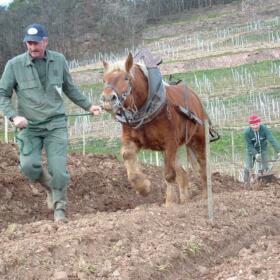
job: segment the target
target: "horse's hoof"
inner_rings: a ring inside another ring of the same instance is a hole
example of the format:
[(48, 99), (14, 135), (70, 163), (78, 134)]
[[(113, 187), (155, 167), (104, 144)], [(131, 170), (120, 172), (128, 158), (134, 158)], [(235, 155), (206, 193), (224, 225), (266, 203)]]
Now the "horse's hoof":
[(170, 202), (166, 201), (164, 205), (166, 208), (173, 208), (179, 205), (177, 204), (179, 203), (174, 202)]
[(182, 198), (184, 199), (180, 198), (180, 204), (183, 204), (181, 205), (186, 204), (192, 199), (188, 198)]
[(208, 194), (207, 191), (203, 191), (202, 194), (202, 199), (207, 199), (208, 198)]
[(145, 179), (143, 183), (143, 188), (141, 190), (140, 194), (143, 196), (147, 196), (151, 191), (151, 182), (147, 179)]
[(145, 179), (139, 188), (139, 185), (137, 188), (137, 193), (143, 196), (147, 196), (150, 193), (151, 189), (151, 182), (147, 179)]

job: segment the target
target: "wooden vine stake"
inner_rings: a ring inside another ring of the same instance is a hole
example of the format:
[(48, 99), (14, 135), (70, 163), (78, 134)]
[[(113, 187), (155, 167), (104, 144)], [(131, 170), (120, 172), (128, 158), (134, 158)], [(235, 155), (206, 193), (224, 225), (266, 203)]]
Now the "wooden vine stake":
[(207, 188), (208, 206), (208, 216), (210, 220), (213, 220), (214, 218), (213, 207), (213, 195), (212, 188), (211, 171), (210, 152), (209, 132), (209, 124), (208, 120), (206, 120), (204, 121), (205, 131), (205, 137), (206, 161), (206, 168), (207, 184)]

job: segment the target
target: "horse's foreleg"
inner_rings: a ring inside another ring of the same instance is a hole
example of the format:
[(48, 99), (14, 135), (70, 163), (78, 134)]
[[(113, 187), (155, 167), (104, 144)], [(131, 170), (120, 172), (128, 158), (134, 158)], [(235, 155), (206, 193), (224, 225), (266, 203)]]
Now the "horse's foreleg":
[(131, 142), (128, 143), (123, 145), (123, 146), (121, 150), (121, 154), (123, 158), (125, 167), (126, 167), (128, 178), (128, 180), (132, 186), (136, 191), (138, 193), (144, 196), (148, 195), (150, 191), (151, 187), (150, 186), (151, 184), (149, 180), (145, 178), (145, 176), (141, 170), (141, 168), (137, 160), (136, 154), (137, 155), (138, 148), (135, 143)]
[(167, 186), (166, 193), (166, 206), (169, 207), (173, 205), (178, 203), (177, 191), (176, 180), (176, 171), (175, 167), (176, 161), (176, 149), (169, 149), (171, 150), (166, 150), (164, 154), (164, 163), (165, 161), (164, 168), (164, 174)]

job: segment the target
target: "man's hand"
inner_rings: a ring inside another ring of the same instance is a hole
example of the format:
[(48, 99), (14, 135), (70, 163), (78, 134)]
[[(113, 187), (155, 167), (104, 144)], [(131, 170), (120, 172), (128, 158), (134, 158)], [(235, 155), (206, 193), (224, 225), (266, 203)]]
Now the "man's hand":
[(97, 116), (98, 115), (102, 112), (102, 110), (100, 106), (92, 105), (89, 110), (92, 114)]
[(22, 128), (26, 128), (28, 125), (28, 121), (25, 117), (19, 116), (17, 116), (13, 118), (13, 122), (15, 126), (22, 129)]
[(256, 157), (256, 161), (260, 162), (261, 160), (261, 154), (257, 153), (259, 154), (256, 154), (255, 159)]

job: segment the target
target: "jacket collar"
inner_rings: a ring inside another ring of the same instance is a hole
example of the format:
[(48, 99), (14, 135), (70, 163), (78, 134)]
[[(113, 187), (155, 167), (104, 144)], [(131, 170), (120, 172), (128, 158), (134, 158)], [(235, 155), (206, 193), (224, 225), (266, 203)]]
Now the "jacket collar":
[[(25, 54), (25, 61), (24, 65), (27, 66), (33, 65), (32, 58), (29, 54), (28, 51)], [(48, 50), (46, 50), (45, 57), (47, 61), (47, 63), (50, 61), (54, 61), (54, 57), (52, 53), (53, 52), (51, 52)]]
[[(259, 133), (262, 129), (263, 128), (263, 124), (261, 124), (258, 131), (255, 131)], [(249, 126), (250, 131), (254, 133), (256, 132), (250, 127)]]

